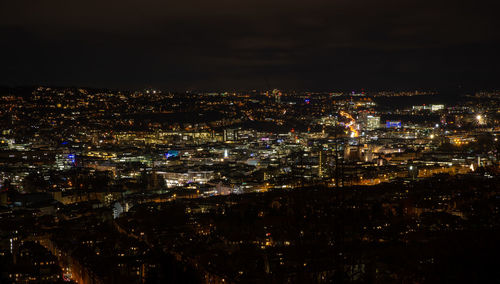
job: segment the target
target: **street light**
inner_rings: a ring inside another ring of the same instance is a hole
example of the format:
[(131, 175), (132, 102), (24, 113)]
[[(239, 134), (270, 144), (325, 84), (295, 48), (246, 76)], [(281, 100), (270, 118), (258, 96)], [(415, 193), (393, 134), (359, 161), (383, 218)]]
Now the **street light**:
[(485, 123), (485, 117), (483, 115), (479, 114), (475, 116), (477, 117), (476, 118), (479, 125), (480, 124), (481, 125)]

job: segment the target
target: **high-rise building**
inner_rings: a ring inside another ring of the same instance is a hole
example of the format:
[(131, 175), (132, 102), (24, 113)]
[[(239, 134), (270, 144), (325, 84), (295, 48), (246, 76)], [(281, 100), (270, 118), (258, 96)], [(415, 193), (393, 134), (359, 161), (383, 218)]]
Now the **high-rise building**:
[(224, 141), (236, 141), (238, 136), (238, 129), (224, 129)]
[(374, 130), (378, 128), (380, 128), (380, 117), (378, 116), (373, 116), (369, 115), (368, 117), (367, 115), (366, 130)]
[(376, 116), (370, 115), (367, 113), (361, 113), (358, 118), (358, 122), (360, 126), (363, 131), (370, 131), (375, 129), (380, 128), (380, 116)]

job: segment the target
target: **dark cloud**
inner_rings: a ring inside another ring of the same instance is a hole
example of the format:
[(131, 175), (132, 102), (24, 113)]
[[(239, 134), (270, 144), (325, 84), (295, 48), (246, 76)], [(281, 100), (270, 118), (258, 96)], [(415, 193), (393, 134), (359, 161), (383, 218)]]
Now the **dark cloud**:
[(1, 84), (53, 84), (122, 87), (156, 86), (173, 89), (232, 89), (273, 87), (311, 89), (359, 88), (452, 88), (457, 85), (467, 85), (473, 88), (485, 88), (498, 87), (499, 42), (498, 19), (491, 1), (405, 1), (299, 0), (207, 1), (197, 0), (173, 2), (156, 0), (86, 1), (1, 1), (0, 6)]

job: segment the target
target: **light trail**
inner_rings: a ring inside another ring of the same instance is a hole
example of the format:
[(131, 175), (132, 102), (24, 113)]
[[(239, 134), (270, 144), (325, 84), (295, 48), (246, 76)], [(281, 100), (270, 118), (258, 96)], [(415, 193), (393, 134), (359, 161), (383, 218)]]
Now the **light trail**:
[(345, 117), (350, 120), (348, 124), (346, 124), (346, 128), (347, 127), (350, 129), (351, 133), (351, 137), (354, 138), (359, 136), (359, 133), (356, 127), (355, 119), (348, 113), (344, 111), (340, 111), (340, 115)]

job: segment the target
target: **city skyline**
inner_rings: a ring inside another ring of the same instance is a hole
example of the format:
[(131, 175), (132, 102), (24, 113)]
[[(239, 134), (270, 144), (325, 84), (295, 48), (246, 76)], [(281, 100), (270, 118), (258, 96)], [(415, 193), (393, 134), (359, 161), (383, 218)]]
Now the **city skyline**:
[(0, 89), (0, 283), (48, 281), (58, 283), (328, 283), (332, 281), (393, 283), (402, 281), (445, 282), (460, 279), (467, 283), (500, 279), (497, 268), (499, 215), (500, 97), (497, 91), (486, 91), (454, 96), (446, 100), (436, 92), (423, 91), (333, 92), (289, 92), (277, 89), (245, 92), (166, 92), (156, 89), (129, 91), (77, 88), (39, 87)]

